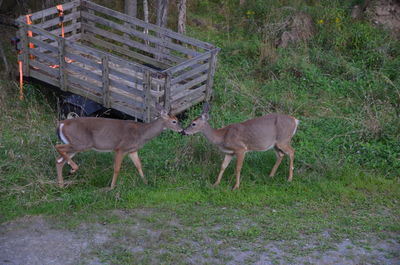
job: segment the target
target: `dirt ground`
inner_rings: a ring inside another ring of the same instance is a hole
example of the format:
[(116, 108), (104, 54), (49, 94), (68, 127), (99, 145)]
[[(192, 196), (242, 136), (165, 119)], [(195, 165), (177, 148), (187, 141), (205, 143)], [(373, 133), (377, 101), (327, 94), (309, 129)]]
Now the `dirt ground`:
[(231, 237), (229, 233), (218, 233), (224, 229), (222, 225), (206, 226), (197, 225), (193, 226), (180, 222), (178, 218), (171, 213), (160, 216), (155, 209), (138, 209), (134, 210), (117, 210), (107, 213), (107, 218), (101, 218), (84, 220), (73, 226), (63, 224), (62, 219), (39, 216), (26, 217), (0, 225), (0, 264), (14, 265), (19, 264), (158, 264), (318, 264), (400, 264), (400, 243), (397, 237), (381, 239), (373, 235), (365, 235), (363, 240), (355, 242), (349, 239), (342, 240), (338, 242), (330, 240), (335, 237), (327, 232), (294, 240), (269, 240), (259, 236), (253, 237), (248, 233), (238, 237)]

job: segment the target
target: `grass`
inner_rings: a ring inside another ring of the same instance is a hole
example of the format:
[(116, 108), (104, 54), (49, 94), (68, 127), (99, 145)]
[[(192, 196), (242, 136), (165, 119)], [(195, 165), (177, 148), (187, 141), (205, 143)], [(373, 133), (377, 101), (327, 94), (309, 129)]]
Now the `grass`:
[[(179, 238), (196, 238), (200, 232), (202, 243), (206, 235), (217, 240), (227, 240), (231, 246), (243, 249), (260, 240), (290, 240), (310, 236), (317, 237), (327, 231), (331, 237), (314, 248), (329, 249), (335, 243), (347, 238), (362, 240), (365, 234), (376, 235), (381, 238), (391, 238), (400, 231), (400, 182), (400, 134), (399, 97), (400, 78), (394, 71), (400, 64), (400, 45), (383, 31), (372, 27), (366, 22), (352, 22), (339, 4), (325, 4), (324, 8), (297, 3), (297, 8), (309, 10), (315, 20), (325, 16), (325, 21), (334, 21), (334, 16), (340, 16), (341, 26), (331, 23), (319, 24), (316, 36), (307, 44), (276, 50), (277, 61), (259, 65), (259, 50), (262, 37), (245, 31), (258, 26), (272, 10), (256, 13), (252, 19), (244, 18), (229, 22), (237, 13), (219, 13), (214, 18), (209, 11), (220, 8), (214, 1), (200, 1), (198, 17), (202, 17), (210, 26), (214, 23), (232, 23), (229, 33), (209, 27), (207, 31), (189, 26), (189, 35), (217, 44), (222, 49), (215, 78), (211, 118), (211, 126), (219, 127), (271, 112), (289, 113), (302, 121), (293, 142), (296, 151), (294, 180), (291, 184), (286, 181), (288, 164), (285, 159), (274, 178), (267, 177), (275, 158), (272, 152), (249, 153), (242, 171), (242, 185), (240, 190), (232, 192), (234, 177), (233, 163), (227, 168), (221, 185), (216, 188), (211, 186), (217, 175), (223, 156), (201, 136), (186, 137), (167, 131), (146, 145), (139, 153), (149, 185), (144, 185), (130, 160), (124, 160), (115, 191), (108, 191), (113, 169), (113, 154), (87, 152), (76, 155), (76, 162), (81, 166), (78, 173), (65, 177), (72, 184), (63, 190), (56, 188), (55, 153), (53, 146), (57, 141), (55, 130), (57, 115), (51, 96), (46, 95), (47, 90), (31, 84), (26, 85), (26, 101), (19, 101), (15, 82), (5, 81), (0, 82), (0, 172), (0, 223), (26, 215), (53, 215), (72, 229), (84, 222), (95, 222), (127, 225), (128, 220), (108, 213), (114, 209), (151, 209), (151, 214), (141, 217), (153, 230), (164, 231), (163, 240), (152, 249), (168, 249), (157, 255), (176, 264), (190, 247), (183, 244), (171, 244)], [(100, 259), (112, 263), (129, 264), (135, 261), (135, 255), (118, 245), (97, 253)], [(200, 113), (201, 105), (187, 111), (186, 124)], [(214, 252), (202, 254), (214, 258), (223, 246), (215, 246)], [(139, 262), (147, 263), (152, 261), (150, 251)], [(295, 253), (301, 253), (305, 248), (290, 246)], [(178, 227), (162, 221), (177, 219)], [(114, 237), (125, 238), (124, 231)]]

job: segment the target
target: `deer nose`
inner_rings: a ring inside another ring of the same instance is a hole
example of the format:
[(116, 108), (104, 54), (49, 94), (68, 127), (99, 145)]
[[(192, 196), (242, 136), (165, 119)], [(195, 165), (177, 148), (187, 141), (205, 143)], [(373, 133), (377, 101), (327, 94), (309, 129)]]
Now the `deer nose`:
[(186, 135), (186, 134), (185, 130), (183, 130), (179, 133), (182, 135)]

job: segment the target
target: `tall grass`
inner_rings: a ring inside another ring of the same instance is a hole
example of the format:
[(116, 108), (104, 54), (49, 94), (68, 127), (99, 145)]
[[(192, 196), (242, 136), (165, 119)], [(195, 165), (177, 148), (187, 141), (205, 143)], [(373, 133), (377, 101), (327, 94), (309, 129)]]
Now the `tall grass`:
[[(308, 6), (299, 0), (292, 8), (310, 12), (315, 20), (324, 19), (324, 23), (317, 26), (317, 33), (308, 43), (275, 50), (276, 59), (260, 63), (259, 55), (265, 32), (254, 30), (268, 23), (278, 22), (288, 13), (285, 1), (276, 1), (269, 7), (257, 1), (237, 10), (229, 9), (219, 12), (227, 4), (230, 8), (234, 1), (198, 1), (191, 5), (193, 15), (206, 21), (205, 25), (213, 25), (206, 32), (200, 27), (189, 27), (189, 35), (214, 43), (222, 48), (215, 77), (211, 116), (211, 126), (219, 127), (271, 112), (289, 113), (302, 121), (292, 143), (296, 150), (294, 182), (286, 182), (288, 167), (286, 162), (281, 165), (275, 178), (266, 177), (275, 160), (273, 152), (250, 153), (247, 157), (242, 172), (243, 177), (241, 190), (232, 193), (234, 169), (232, 165), (226, 170), (221, 187), (212, 189), (223, 156), (200, 135), (185, 137), (168, 131), (146, 145), (140, 152), (144, 172), (151, 183), (147, 186), (143, 184), (132, 163), (127, 158), (123, 163), (116, 190), (112, 191), (104, 189), (110, 183), (113, 170), (113, 154), (88, 152), (76, 155), (76, 162), (81, 166), (78, 173), (65, 177), (71, 184), (65, 189), (56, 188), (55, 156), (54, 144), (58, 141), (55, 134), (56, 108), (36, 85), (26, 85), (26, 101), (18, 101), (16, 83), (5, 81), (0, 84), (0, 182), (0, 220), (4, 221), (27, 214), (63, 214), (81, 212), (92, 212), (103, 209), (140, 207), (145, 206), (179, 208), (196, 205), (225, 206), (247, 209), (281, 209), (281, 214), (276, 214), (277, 220), (285, 220), (294, 225), (302, 214), (305, 222), (326, 219), (325, 228), (332, 224), (339, 227), (353, 217), (360, 229), (372, 230), (378, 227), (378, 219), (382, 216), (383, 227), (393, 231), (400, 228), (392, 223), (399, 215), (397, 204), (400, 199), (399, 173), (400, 169), (400, 120), (399, 113), (400, 91), (400, 78), (395, 69), (400, 65), (400, 44), (384, 32), (362, 21), (352, 22), (348, 16), (348, 10), (336, 1), (328, 4), (312, 0)], [(185, 124), (201, 112), (201, 105), (187, 111)], [(367, 211), (374, 208), (380, 211), (373, 216)], [(249, 17), (245, 10), (255, 10)], [(346, 216), (351, 210), (355, 215)]]

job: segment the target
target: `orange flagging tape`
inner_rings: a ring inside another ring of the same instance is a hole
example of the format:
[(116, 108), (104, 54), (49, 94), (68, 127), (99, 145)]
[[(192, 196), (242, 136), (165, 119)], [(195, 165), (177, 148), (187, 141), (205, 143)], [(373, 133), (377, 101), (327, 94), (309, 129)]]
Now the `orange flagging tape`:
[(64, 12), (63, 7), (62, 5), (57, 5), (57, 9), (59, 14), (58, 14), (60, 18), (61, 19), (60, 23), (61, 29), (61, 37), (64, 38), (64, 27), (63, 18), (60, 17), (63, 17), (64, 16)]
[[(33, 24), (31, 18), (31, 14), (27, 14), (29, 15), (26, 15), (26, 21), (28, 25), (32, 25)], [(27, 33), (29, 37), (32, 37), (33, 36), (32, 31), (28, 31)], [(29, 43), (29, 48), (33, 48), (31, 49), (35, 48), (34, 44), (33, 43)], [(34, 57), (31, 53), (30, 58), (30, 59), (34, 59)]]
[(19, 67), (20, 79), (20, 83), (19, 98), (21, 100), (23, 100), (24, 97), (23, 92), (23, 68), (22, 61), (18, 61)]
[[(27, 14), (29, 15), (26, 15), (26, 20), (28, 25), (31, 25), (32, 23), (31, 17), (30, 19), (31, 14)], [(32, 34), (32, 31), (28, 31), (28, 36), (30, 37), (34, 36)], [(34, 48), (34, 44), (33, 43), (29, 43), (29, 46), (30, 48)]]

